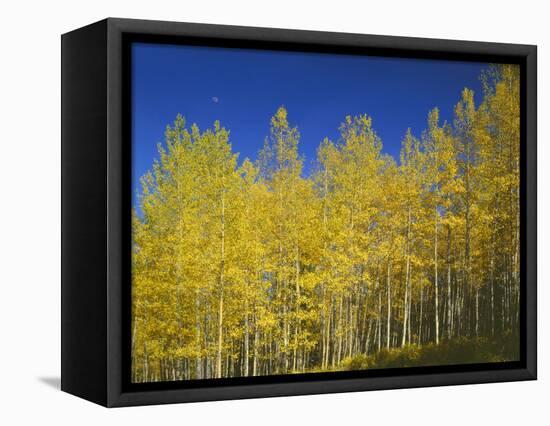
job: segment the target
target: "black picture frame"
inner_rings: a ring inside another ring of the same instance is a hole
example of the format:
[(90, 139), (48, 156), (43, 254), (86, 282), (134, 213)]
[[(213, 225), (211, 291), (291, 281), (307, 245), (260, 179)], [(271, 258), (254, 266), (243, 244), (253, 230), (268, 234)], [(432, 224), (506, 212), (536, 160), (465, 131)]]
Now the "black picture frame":
[[(536, 174), (537, 156), (537, 46), (366, 35), (152, 21), (110, 18), (62, 35), (62, 335), (61, 390), (108, 407), (247, 398), (498, 382), (536, 379), (537, 337), (537, 203)], [(295, 375), (134, 384), (130, 382), (130, 191), (130, 45), (132, 41), (252, 48), (257, 49), (307, 51), (414, 58), (424, 58), (520, 64), (521, 78), (520, 223), (521, 245), (521, 360), (516, 362)]]

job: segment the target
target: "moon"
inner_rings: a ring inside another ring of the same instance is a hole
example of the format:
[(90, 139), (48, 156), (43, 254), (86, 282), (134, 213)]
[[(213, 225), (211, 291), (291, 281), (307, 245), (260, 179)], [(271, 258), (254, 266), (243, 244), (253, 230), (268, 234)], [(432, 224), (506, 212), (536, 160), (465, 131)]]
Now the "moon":
[(211, 98), (214, 103), (218, 103), (219, 102), (219, 98), (215, 96)]

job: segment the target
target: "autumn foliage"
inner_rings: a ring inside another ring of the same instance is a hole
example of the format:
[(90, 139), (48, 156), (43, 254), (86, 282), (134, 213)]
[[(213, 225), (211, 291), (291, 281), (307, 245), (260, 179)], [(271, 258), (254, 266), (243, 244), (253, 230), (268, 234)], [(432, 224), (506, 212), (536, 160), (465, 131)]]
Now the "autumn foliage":
[(453, 122), (442, 122), (437, 107), (428, 114), (426, 130), (420, 135), (404, 134), (399, 160), (384, 153), (370, 116), (344, 117), (338, 141), (322, 140), (318, 148), (315, 168), (306, 178), (298, 148), (301, 136), (282, 106), (271, 119), (269, 133), (256, 161), (240, 161), (231, 146), (229, 132), (217, 121), (211, 129), (201, 130), (180, 116), (166, 129), (164, 144), (159, 144), (159, 159), (142, 179), (138, 210), (132, 216), (132, 381), (139, 382), (282, 374), (339, 369), (356, 356), (380, 361), (379, 352), (390, 354), (397, 348), (430, 348), (466, 338), (490, 341), (517, 334), (519, 321), (519, 141), (519, 69), (514, 66), (493, 66), (481, 75), (484, 88), (482, 103), (475, 105), (473, 92), (465, 88), (455, 107)]

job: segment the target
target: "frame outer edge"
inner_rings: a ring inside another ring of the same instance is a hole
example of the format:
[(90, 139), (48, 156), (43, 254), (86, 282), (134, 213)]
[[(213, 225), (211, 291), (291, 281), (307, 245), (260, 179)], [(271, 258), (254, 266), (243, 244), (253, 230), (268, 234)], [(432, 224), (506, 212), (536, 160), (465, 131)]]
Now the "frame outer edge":
[[(482, 383), (536, 379), (536, 112), (536, 46), (511, 44), (338, 33), (200, 24), (108, 18), (107, 23), (107, 267), (107, 407), (115, 407), (154, 404), (315, 394)], [(317, 381), (280, 383), (129, 392), (123, 390), (122, 348), (123, 312), (121, 308), (123, 301), (122, 287), (124, 283), (122, 244), (123, 205), (123, 101), (122, 90), (126, 82), (122, 81), (122, 33), (136, 33), (215, 38), (237, 38), (241, 40), (329, 45), (366, 46), (382, 49), (427, 52), (431, 51), (478, 55), (523, 57), (527, 66), (527, 185), (527, 233), (529, 240), (527, 247), (528, 268), (527, 317), (527, 368), (459, 373), (445, 373)]]
[(527, 370), (532, 379), (537, 379), (537, 253), (537, 72), (537, 46), (530, 46), (526, 58), (526, 133), (527, 155), (526, 180), (526, 232), (528, 239), (526, 246), (527, 253), (526, 258), (526, 275), (527, 279), (526, 310), (527, 319), (526, 323), (527, 345)]
[(116, 24), (117, 20), (107, 18), (107, 100), (107, 184), (107, 269), (108, 273), (107, 284), (107, 390), (107, 407), (116, 406), (122, 393), (122, 358), (124, 351), (122, 347), (123, 315), (121, 308), (123, 301), (122, 253), (123, 199), (123, 186), (122, 129), (123, 123), (122, 90), (124, 82), (122, 80), (122, 33)]
[(62, 170), (61, 188), (62, 194), (61, 237), (62, 241), (61, 272), (61, 390), (102, 405), (106, 405), (106, 382), (107, 372), (105, 355), (106, 333), (106, 240), (105, 218), (106, 188), (105, 181), (106, 163), (103, 149), (106, 145), (105, 125), (107, 116), (105, 95), (106, 83), (103, 66), (106, 62), (106, 22), (103, 20), (66, 34), (62, 35), (61, 98), (61, 134)]

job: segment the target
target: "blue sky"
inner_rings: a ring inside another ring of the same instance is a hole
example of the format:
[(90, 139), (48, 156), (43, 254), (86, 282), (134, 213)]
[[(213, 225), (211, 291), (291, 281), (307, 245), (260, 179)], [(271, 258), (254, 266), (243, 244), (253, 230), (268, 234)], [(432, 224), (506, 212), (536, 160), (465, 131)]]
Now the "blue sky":
[(298, 126), (301, 136), (299, 151), (305, 159), (304, 173), (308, 174), (320, 141), (325, 137), (338, 141), (338, 127), (347, 115), (369, 114), (373, 120), (373, 127), (383, 141), (383, 151), (398, 159), (401, 141), (408, 126), (418, 136), (426, 126), (427, 114), (432, 107), (439, 106), (442, 120), (452, 120), (452, 111), (464, 87), (474, 89), (477, 103), (481, 97), (480, 71), (488, 64), (469, 62), (442, 61), (310, 53), (136, 43), (132, 47), (132, 193), (139, 187), (139, 179), (152, 165), (154, 159), (158, 158), (156, 144), (162, 141), (165, 128), (180, 113), (186, 117), (188, 123), (197, 123), (202, 130), (210, 127), (216, 119), (229, 130), (233, 151), (240, 153), (239, 162), (247, 158), (255, 159), (269, 131), (269, 119), (281, 104), (287, 108), (291, 124)]

